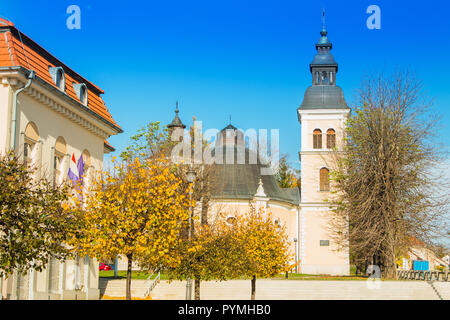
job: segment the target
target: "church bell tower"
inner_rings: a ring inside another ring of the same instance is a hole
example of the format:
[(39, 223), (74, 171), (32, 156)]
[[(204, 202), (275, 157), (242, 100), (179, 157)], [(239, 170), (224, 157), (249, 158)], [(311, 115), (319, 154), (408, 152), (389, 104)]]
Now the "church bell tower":
[(312, 78), (312, 83), (305, 92), (303, 102), (297, 110), (298, 118), (301, 125), (301, 150), (299, 154), (301, 165), (301, 195), (299, 229), (299, 252), (301, 273), (314, 274), (329, 274), (344, 275), (349, 274), (349, 257), (348, 250), (337, 251), (337, 244), (333, 242), (332, 232), (337, 230), (330, 230), (331, 208), (327, 200), (332, 197), (333, 184), (328, 177), (333, 165), (333, 153), (342, 149), (343, 141), (344, 124), (350, 112), (350, 108), (347, 106), (342, 89), (336, 85), (337, 79), (338, 65), (331, 53), (332, 45), (327, 36), (324, 18), (319, 40), (315, 46), (317, 52), (309, 67)]

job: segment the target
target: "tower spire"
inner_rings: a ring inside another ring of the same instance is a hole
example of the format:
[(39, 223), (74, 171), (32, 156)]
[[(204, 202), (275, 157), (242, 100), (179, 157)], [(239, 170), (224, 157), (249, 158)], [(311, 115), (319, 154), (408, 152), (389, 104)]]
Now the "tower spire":
[(322, 30), (324, 31), (326, 30), (325, 19), (325, 10), (323, 7), (322, 12), (322, 23), (323, 27)]
[(179, 114), (178, 101), (176, 101), (175, 116), (171, 123), (168, 125), (166, 126), (171, 130), (175, 128), (182, 128), (182, 129), (186, 128), (186, 125), (184, 125), (179, 117), (178, 112)]

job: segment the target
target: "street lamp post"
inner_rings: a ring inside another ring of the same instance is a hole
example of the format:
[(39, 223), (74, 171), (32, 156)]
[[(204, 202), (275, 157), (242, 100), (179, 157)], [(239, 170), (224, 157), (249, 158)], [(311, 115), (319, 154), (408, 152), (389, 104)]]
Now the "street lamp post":
[[(188, 231), (188, 239), (191, 240), (192, 232), (192, 192), (193, 186), (192, 186), (189, 191), (190, 202), (189, 205), (189, 212)], [(190, 276), (188, 276), (186, 287), (186, 300), (191, 300), (192, 292), (192, 282)], [(195, 180), (196, 175), (195, 171), (190, 168), (190, 169), (187, 173), (187, 179), (189, 183), (193, 183)]]
[(295, 271), (297, 274), (298, 270), (298, 258), (297, 243), (298, 240), (295, 236), (293, 240), (294, 241), (295, 247)]

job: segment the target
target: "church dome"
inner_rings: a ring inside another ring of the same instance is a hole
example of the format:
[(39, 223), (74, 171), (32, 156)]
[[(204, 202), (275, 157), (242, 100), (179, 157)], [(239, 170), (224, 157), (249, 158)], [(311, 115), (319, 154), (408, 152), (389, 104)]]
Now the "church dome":
[[(214, 172), (212, 197), (218, 199), (241, 199), (252, 200), (257, 192), (260, 179), (262, 181), (265, 194), (270, 199), (292, 204), (297, 205), (300, 200), (300, 193), (298, 188), (280, 188), (273, 174), (261, 174), (265, 171), (270, 172), (269, 165), (265, 164), (257, 153), (245, 145), (245, 138), (243, 132), (230, 124), (219, 133), (219, 138), (216, 142), (215, 148), (212, 151), (212, 156), (217, 159), (214, 168)], [(234, 130), (234, 138), (226, 139), (224, 135), (227, 130)], [(229, 151), (233, 152), (232, 157), (226, 157)], [(217, 158), (221, 159), (219, 162)]]
[(234, 164), (226, 164), (225, 151), (223, 149), (223, 164), (214, 164), (214, 172), (212, 197), (217, 199), (241, 199), (252, 200), (257, 192), (260, 179), (261, 179), (266, 196), (270, 199), (292, 204), (297, 206), (300, 201), (300, 193), (298, 188), (283, 188), (279, 187), (274, 175), (261, 175), (262, 168), (268, 168), (268, 166), (261, 163), (258, 159), (256, 164), (249, 163), (252, 151), (245, 147), (245, 163), (241, 164), (237, 164), (237, 155), (239, 151), (234, 146)]
[(346, 103), (342, 89), (338, 86), (320, 85), (314, 85), (308, 87), (304, 95), (303, 101), (299, 109), (347, 109), (349, 108)]

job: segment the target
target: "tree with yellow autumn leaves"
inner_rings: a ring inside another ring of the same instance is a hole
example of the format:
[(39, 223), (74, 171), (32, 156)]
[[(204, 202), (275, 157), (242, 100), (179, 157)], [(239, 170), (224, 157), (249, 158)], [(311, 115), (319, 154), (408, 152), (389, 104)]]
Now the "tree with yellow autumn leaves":
[(86, 193), (84, 205), (73, 208), (79, 212), (81, 227), (70, 243), (79, 254), (84, 254), (101, 259), (111, 259), (118, 255), (125, 255), (128, 260), (126, 287), (126, 298), (131, 300), (131, 273), (133, 260), (147, 268), (163, 265), (172, 268), (181, 262), (174, 248), (178, 247), (181, 240), (180, 234), (187, 224), (189, 201), (181, 180), (175, 176), (173, 165), (168, 162), (163, 155), (143, 163), (137, 157), (133, 160), (118, 163), (113, 159), (114, 172), (105, 172), (94, 181), (92, 186)]
[[(235, 227), (227, 224), (222, 219), (213, 224), (199, 224), (195, 226), (195, 231), (191, 240), (185, 238), (179, 246), (177, 255), (181, 256), (181, 262), (177, 266), (167, 269), (168, 274), (170, 279), (176, 279), (180, 280), (190, 278), (197, 279), (198, 281), (219, 280), (221, 281), (241, 276), (238, 262), (241, 257), (242, 251), (238, 248), (235, 235), (237, 231)], [(200, 300), (200, 288), (197, 284), (195, 287), (195, 300)]]
[[(169, 277), (177, 279), (194, 278), (202, 280), (224, 280), (245, 277), (251, 279), (251, 299), (255, 300), (256, 286), (256, 278), (267, 278), (272, 277), (287, 270), (291, 259), (289, 244), (286, 231), (275, 224), (272, 214), (263, 209), (257, 210), (251, 206), (249, 212), (237, 214), (233, 222), (229, 223), (219, 217), (214, 224), (197, 226), (194, 238), (190, 241), (184, 241), (179, 248), (180, 252), (181, 263), (174, 267), (169, 269)], [(199, 290), (196, 294), (196, 299), (200, 299)]]
[(256, 278), (267, 278), (272, 277), (284, 271), (288, 268), (291, 256), (287, 233), (284, 227), (280, 227), (274, 223), (272, 214), (263, 209), (256, 210), (253, 206), (248, 213), (237, 216), (235, 222), (235, 244), (240, 251), (240, 256), (238, 269), (240, 274), (251, 279), (251, 299), (254, 300), (256, 293)]

